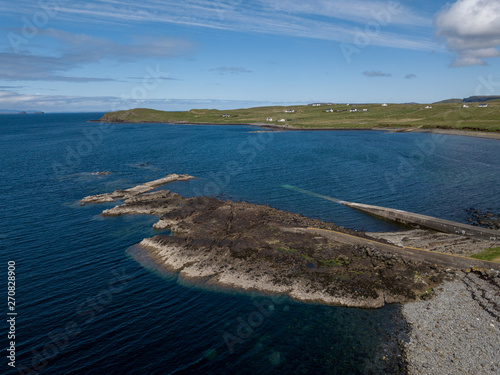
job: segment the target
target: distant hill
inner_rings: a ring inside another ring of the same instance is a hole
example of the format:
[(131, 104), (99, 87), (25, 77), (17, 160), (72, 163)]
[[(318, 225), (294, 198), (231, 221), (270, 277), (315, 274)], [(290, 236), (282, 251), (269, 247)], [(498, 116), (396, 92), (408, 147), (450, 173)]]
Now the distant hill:
[(462, 99), (454, 98), (452, 99), (448, 99), (440, 101), (433, 103), (434, 104), (440, 104), (440, 103), (444, 104), (448, 104), (461, 103), (465, 101)]
[(434, 104), (446, 104), (467, 103), (472, 103), (489, 101), (494, 100), (500, 100), (500, 96), (472, 96), (467, 98), (461, 99), (457, 98), (449, 99), (444, 100), (433, 103)]
[(16, 110), (0, 109), (0, 114), (42, 114), (45, 112), (39, 111), (26, 111)]
[(471, 96), (471, 97), (463, 99), (463, 102), (468, 103), (483, 102), (487, 101), (496, 100), (500, 99), (500, 96)]

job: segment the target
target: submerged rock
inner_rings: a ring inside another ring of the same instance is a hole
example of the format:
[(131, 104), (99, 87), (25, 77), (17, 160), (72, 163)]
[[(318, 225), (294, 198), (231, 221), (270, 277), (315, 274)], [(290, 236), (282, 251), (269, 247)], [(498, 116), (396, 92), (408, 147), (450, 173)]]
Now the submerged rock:
[(479, 210), (474, 208), (470, 208), (466, 210), (468, 216), (467, 220), (472, 225), (490, 229), (499, 230), (500, 228), (500, 213), (494, 213), (488, 210), (484, 211)]

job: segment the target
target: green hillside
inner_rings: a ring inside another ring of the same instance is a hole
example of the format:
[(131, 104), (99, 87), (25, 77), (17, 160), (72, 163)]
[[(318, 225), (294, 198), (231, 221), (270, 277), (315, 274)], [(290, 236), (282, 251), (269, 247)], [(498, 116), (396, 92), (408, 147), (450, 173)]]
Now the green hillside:
[[(408, 127), (456, 129), (500, 132), (500, 100), (489, 101), (487, 108), (479, 107), (479, 103), (467, 103), (468, 108), (463, 108), (463, 103), (439, 103), (428, 105), (433, 108), (426, 108), (426, 104), (389, 104), (385, 106), (378, 104), (354, 105), (339, 104), (315, 106), (310, 105), (282, 107), (261, 107), (232, 110), (198, 109), (182, 112), (168, 112), (142, 108), (106, 113), (100, 121), (111, 122), (144, 123), (148, 122), (163, 123), (212, 124), (265, 124), (273, 126), (283, 126), (297, 128), (317, 129), (338, 128)], [(286, 110), (294, 110), (294, 113), (285, 113)], [(349, 112), (355, 108), (360, 112)], [(327, 108), (334, 112), (326, 112)], [(266, 121), (270, 117), (273, 121)]]

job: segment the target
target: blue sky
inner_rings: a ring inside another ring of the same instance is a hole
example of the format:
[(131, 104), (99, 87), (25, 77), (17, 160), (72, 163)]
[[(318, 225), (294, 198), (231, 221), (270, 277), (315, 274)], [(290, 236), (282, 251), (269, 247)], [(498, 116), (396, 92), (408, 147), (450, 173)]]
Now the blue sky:
[(193, 108), (212, 108), (227, 109), (261, 105), (321, 102), (431, 102), (449, 98), (462, 98), (474, 95), (500, 95), (500, 0), (349, 0), (272, 0), (262, 1), (222, 0), (122, 1), (108, 0), (79, 2), (68, 0), (17, 1), (0, 3), (0, 22), (2, 34), (0, 45), (0, 108), (51, 112), (102, 111), (143, 107), (167, 110), (181, 110)]

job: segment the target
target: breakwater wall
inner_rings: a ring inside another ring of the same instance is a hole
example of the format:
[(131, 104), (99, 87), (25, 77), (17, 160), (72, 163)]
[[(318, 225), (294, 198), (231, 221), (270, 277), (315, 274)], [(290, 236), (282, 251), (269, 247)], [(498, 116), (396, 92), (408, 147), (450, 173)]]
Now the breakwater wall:
[(468, 225), (451, 221), (405, 211), (389, 208), (350, 202), (342, 202), (343, 205), (347, 206), (372, 215), (403, 224), (415, 226), (416, 225), (441, 232), (461, 235), (471, 237), (495, 241), (500, 241), (500, 231)]

